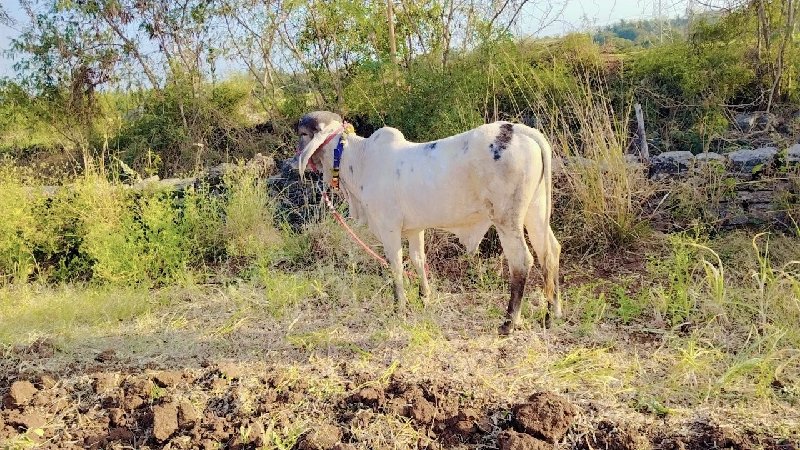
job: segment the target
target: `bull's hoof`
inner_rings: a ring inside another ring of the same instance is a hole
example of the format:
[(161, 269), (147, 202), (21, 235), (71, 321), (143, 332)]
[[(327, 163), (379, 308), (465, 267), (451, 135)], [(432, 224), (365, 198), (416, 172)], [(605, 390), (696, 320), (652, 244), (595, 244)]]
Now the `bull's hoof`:
[(498, 334), (501, 336), (507, 336), (511, 334), (515, 327), (511, 321), (506, 321), (504, 324), (499, 327), (498, 328)]

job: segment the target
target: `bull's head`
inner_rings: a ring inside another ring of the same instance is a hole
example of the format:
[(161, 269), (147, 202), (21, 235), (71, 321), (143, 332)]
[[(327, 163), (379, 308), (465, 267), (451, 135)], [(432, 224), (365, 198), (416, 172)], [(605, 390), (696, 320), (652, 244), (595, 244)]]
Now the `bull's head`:
[[(338, 130), (342, 125), (342, 118), (337, 114), (325, 111), (316, 111), (304, 115), (299, 121), (297, 127), (298, 139), (298, 170), (302, 178), (310, 160), (316, 167), (325, 167), (325, 152), (319, 151), (321, 146), (330, 135)], [(332, 145), (336, 145), (335, 141)]]

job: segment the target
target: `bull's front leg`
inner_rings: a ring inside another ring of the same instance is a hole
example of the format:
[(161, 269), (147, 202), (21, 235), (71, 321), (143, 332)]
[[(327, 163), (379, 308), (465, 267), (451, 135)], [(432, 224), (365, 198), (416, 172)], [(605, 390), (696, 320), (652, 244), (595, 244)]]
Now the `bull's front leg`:
[(407, 304), (407, 298), (404, 291), (403, 280), (403, 272), (402, 249), (401, 234), (399, 230), (393, 231), (382, 233), (381, 239), (383, 243), (386, 256), (390, 266), (390, 271), (393, 279), (394, 289), (394, 298), (397, 309), (402, 312), (406, 310)]
[(426, 260), (424, 246), (424, 230), (415, 230), (407, 232), (407, 236), (409, 243), (409, 253), (410, 259), (415, 268), (419, 278), (419, 293), (423, 303), (427, 301), (431, 292), (427, 277), (427, 271), (425, 266)]

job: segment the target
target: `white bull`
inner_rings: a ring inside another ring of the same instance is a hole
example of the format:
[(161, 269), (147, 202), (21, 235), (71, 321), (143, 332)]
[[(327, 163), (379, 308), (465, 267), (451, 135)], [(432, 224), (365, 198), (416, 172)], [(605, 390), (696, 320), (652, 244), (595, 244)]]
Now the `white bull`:
[[(322, 171), (325, 183), (338, 183), (349, 204), (351, 216), (363, 223), (382, 241), (394, 281), (394, 297), (399, 308), (406, 308), (406, 297), (403, 286), (402, 238), (408, 238), (410, 258), (420, 277), (420, 292), (424, 299), (430, 292), (425, 266), (424, 229), (439, 228), (455, 233), (470, 253), (474, 252), (491, 225), (496, 227), (510, 270), (510, 299), (505, 323), (498, 329), (501, 334), (507, 334), (520, 324), (520, 308), (526, 281), (533, 259), (525, 240), (523, 229), (527, 229), (528, 235), (544, 274), (544, 290), (548, 303), (547, 323), (561, 316), (558, 282), (560, 246), (550, 226), (552, 203), (551, 147), (540, 131), (523, 125), (500, 122), (487, 124), (457, 135), (429, 143), (414, 143), (407, 141), (399, 130), (388, 127), (381, 128), (368, 138), (346, 133), (340, 115), (319, 110), (305, 115), (298, 123), (299, 173), (303, 174), (310, 162)], [(342, 144), (337, 179), (334, 164), (336, 148), (341, 139)]]

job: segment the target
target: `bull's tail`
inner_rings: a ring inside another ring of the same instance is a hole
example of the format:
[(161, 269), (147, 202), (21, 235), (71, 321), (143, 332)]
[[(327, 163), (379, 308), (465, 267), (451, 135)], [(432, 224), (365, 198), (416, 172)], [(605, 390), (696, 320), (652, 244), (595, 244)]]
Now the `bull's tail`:
[(557, 319), (561, 317), (560, 295), (558, 282), (559, 264), (561, 247), (554, 235), (550, 226), (552, 214), (552, 149), (548, 140), (539, 130), (522, 125), (518, 125), (514, 128), (535, 141), (540, 149), (542, 164), (542, 174), (539, 188), (545, 188), (545, 223), (541, 226), (544, 236), (530, 236), (531, 240), (540, 238), (542, 242), (542, 255), (540, 255), (544, 279), (544, 292), (549, 304), (549, 313), (547, 317), (548, 325), (552, 316)]
[(552, 149), (549, 142), (545, 136), (537, 129), (522, 125), (516, 125), (515, 130), (532, 139), (536, 142), (540, 149), (542, 161), (542, 172), (541, 182), (544, 186), (546, 198), (546, 220), (549, 225), (552, 213)]

